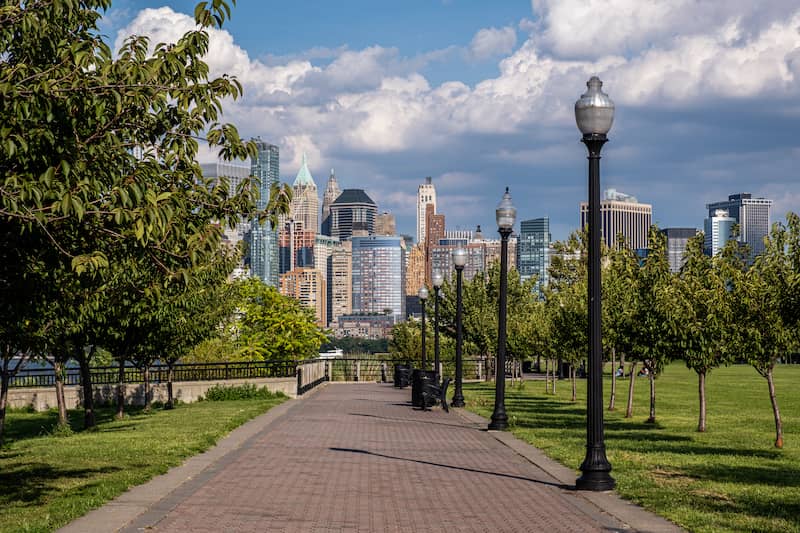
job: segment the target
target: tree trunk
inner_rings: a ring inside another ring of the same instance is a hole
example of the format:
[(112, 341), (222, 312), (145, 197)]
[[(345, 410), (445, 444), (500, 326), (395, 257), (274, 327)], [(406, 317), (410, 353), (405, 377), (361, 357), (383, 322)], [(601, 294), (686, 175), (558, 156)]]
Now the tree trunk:
[(173, 409), (174, 407), (173, 389), (174, 363), (168, 363), (167, 388), (168, 395), (168, 399), (164, 409)]
[(576, 369), (571, 364), (570, 369), (570, 375), (572, 387), (572, 396), (571, 401), (574, 402), (576, 401)]
[(699, 418), (697, 432), (706, 432), (706, 399), (705, 392), (706, 370), (699, 372), (698, 371), (699, 402)]
[(8, 365), (9, 361), (4, 359), (0, 379), (0, 447), (2, 447), (4, 443), (4, 432), (7, 404), (7, 398), (10, 379), (10, 375)]
[(149, 365), (146, 365), (143, 370), (144, 392), (144, 410), (148, 412), (151, 408), (150, 387), (150, 370)]
[(556, 385), (557, 375), (556, 371), (557, 361), (556, 359), (553, 360), (552, 371), (552, 394), (556, 395)]
[(655, 406), (655, 372), (649, 369), (648, 373), (650, 386), (650, 413), (649, 417), (646, 422), (649, 423), (656, 423)]
[(633, 410), (633, 398), (637, 364), (635, 361), (630, 364), (629, 386), (627, 404), (625, 418), (631, 418)]
[(549, 378), (550, 374), (549, 365), (550, 360), (549, 358), (545, 358), (545, 381), (546, 389), (544, 393), (549, 394), (550, 390), (549, 383)]
[(81, 354), (78, 358), (81, 376), (81, 383), (83, 394), (84, 420), (84, 429), (89, 429), (96, 426), (96, 420), (94, 410), (92, 380), (91, 382), (90, 359), (96, 349), (92, 347), (89, 355), (85, 354)]
[(615, 349), (613, 346), (611, 349), (611, 374), (612, 378), (610, 399), (609, 403), (608, 410), (611, 411), (615, 410), (616, 382), (616, 358)]
[(125, 358), (121, 356), (118, 362), (118, 380), (116, 392), (116, 406), (117, 410), (115, 415), (117, 419), (124, 419), (125, 389)]
[(55, 384), (58, 412), (58, 426), (66, 428), (68, 425), (67, 413), (64, 394), (64, 362), (63, 362), (55, 358), (53, 362), (55, 377)]
[(782, 423), (779, 409), (776, 397), (773, 376), (773, 372), (774, 364), (769, 367), (766, 374), (766, 378), (768, 382), (770, 398), (773, 409), (776, 429), (776, 435), (775, 448), (783, 448), (783, 442)]

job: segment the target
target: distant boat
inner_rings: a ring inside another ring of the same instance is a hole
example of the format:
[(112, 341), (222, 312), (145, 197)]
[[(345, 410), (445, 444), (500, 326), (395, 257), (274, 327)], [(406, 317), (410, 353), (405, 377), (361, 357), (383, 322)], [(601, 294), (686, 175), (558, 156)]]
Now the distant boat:
[(324, 359), (343, 358), (344, 354), (342, 349), (338, 348), (324, 352), (319, 352), (319, 358)]

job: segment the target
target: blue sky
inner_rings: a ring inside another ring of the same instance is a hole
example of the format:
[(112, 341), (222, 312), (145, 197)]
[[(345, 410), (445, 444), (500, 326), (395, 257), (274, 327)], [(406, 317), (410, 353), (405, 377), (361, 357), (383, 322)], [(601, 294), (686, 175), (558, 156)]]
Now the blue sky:
[[(654, 220), (661, 226), (703, 227), (704, 205), (740, 191), (774, 199), (773, 220), (782, 220), (787, 211), (800, 211), (800, 144), (796, 133), (800, 112), (800, 5), (786, 0), (703, 2), (691, 0), (505, 0), (498, 2), (451, 0), (273, 2), (241, 0), (223, 31), (214, 31), (208, 61), (213, 74), (234, 73), (245, 86), (244, 98), (226, 106), (226, 119), (236, 124), (244, 136), (257, 135), (281, 147), (281, 176), (292, 181), (304, 150), (319, 189), (324, 189), (330, 167), (335, 167), (341, 187), (366, 189), (382, 209), (396, 214), (400, 231), (414, 235), (416, 189), (426, 176), (432, 176), (448, 228), (494, 228), (494, 207), (509, 185), (521, 219), (550, 216), (553, 238), (563, 239), (578, 225), (578, 205), (587, 195), (585, 154), (571, 109), (591, 75), (599, 75), (618, 109), (602, 164), (602, 188), (616, 188), (653, 205)], [(194, 1), (123, 0), (114, 3), (101, 28), (115, 44), (131, 33), (151, 35), (155, 41), (173, 41), (190, 28)]]

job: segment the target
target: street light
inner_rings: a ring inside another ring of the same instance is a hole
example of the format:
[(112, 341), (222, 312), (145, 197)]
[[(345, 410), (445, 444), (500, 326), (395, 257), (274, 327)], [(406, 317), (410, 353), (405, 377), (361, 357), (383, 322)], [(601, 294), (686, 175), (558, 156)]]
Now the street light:
[(455, 389), (453, 398), (451, 404), (454, 407), (461, 407), (465, 406), (462, 389), (463, 376), (462, 359), (462, 348), (463, 342), (462, 319), (463, 312), (462, 299), (462, 273), (467, 260), (467, 251), (463, 248), (459, 247), (452, 251), (452, 259), (457, 273), (456, 292), (456, 357), (455, 380)]
[(587, 405), (587, 437), (586, 456), (580, 467), (582, 474), (576, 481), (576, 489), (597, 491), (610, 490), (615, 486), (615, 480), (610, 476), (611, 466), (606, 456), (604, 437), (602, 377), (601, 308), (600, 236), (600, 191), (599, 168), (600, 153), (613, 122), (614, 104), (602, 90), (602, 82), (594, 75), (587, 83), (588, 89), (575, 104), (576, 124), (583, 135), (582, 141), (588, 149), (589, 171), (589, 191), (588, 222), (589, 230), (588, 273), (589, 365)]
[(425, 320), (425, 303), (429, 295), (428, 291), (424, 286), (419, 289), (418, 296), (420, 300), (422, 309), (421, 320), (422, 357), (421, 366), (422, 370), (426, 370), (426, 327)]
[(498, 339), (496, 363), (495, 394), (494, 410), (488, 428), (490, 430), (506, 430), (508, 426), (508, 419), (505, 408), (505, 366), (506, 344), (507, 292), (508, 248), (508, 239), (513, 230), (516, 214), (516, 210), (512, 203), (508, 187), (506, 187), (505, 193), (496, 210), (496, 219), (501, 237), (500, 278), (500, 288), (498, 314)]
[(439, 293), (444, 280), (442, 273), (436, 270), (432, 275), (432, 283), (434, 290), (434, 356), (434, 369), (436, 377), (436, 382), (439, 383), (440, 379), (440, 355), (439, 332), (439, 313), (438, 309)]

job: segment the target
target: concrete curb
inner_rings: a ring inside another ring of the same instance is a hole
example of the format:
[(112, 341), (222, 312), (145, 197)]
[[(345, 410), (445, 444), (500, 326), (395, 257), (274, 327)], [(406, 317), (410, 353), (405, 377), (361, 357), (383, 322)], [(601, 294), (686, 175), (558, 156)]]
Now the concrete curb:
[(213, 447), (202, 453), (189, 458), (179, 465), (141, 485), (133, 487), (116, 498), (59, 529), (58, 533), (78, 533), (119, 531), (139, 517), (154, 508), (156, 504), (188, 482), (195, 478), (208, 468), (261, 432), (276, 420), (283, 416), (305, 398), (309, 397), (328, 384), (325, 382), (300, 397), (291, 399), (248, 421), (221, 438)]
[[(629, 530), (644, 533), (676, 533), (686, 531), (668, 520), (623, 499), (612, 491), (602, 492), (574, 491), (577, 500), (582, 500), (596, 511), (606, 514), (627, 525)], [(511, 449), (558, 482), (567, 486), (574, 487), (577, 476), (576, 472), (548, 457), (539, 449), (519, 439), (509, 432), (501, 431), (486, 431), (494, 438)], [(472, 426), (483, 429), (487, 428), (489, 420), (470, 411), (462, 409), (451, 409)]]

